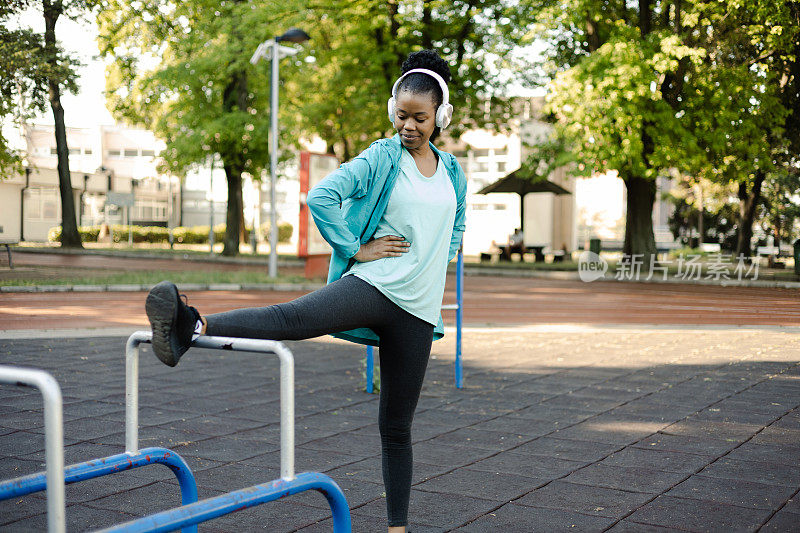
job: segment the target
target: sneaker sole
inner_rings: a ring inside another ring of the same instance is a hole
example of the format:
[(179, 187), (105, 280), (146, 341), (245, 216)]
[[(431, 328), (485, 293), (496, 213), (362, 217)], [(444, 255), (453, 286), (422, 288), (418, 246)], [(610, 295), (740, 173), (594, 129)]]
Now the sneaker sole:
[(161, 282), (151, 289), (147, 297), (145, 306), (147, 315), (153, 332), (152, 343), (154, 354), (165, 364), (171, 367), (177, 366), (179, 356), (175, 353), (170, 340), (170, 334), (177, 319), (178, 305), (178, 297), (177, 289), (174, 284), (167, 282)]

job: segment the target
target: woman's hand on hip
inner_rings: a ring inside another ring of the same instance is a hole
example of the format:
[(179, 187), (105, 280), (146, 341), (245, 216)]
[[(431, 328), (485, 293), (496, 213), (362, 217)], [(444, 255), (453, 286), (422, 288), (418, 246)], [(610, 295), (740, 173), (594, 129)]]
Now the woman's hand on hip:
[(368, 262), (387, 257), (398, 257), (409, 250), (410, 244), (401, 237), (392, 235), (388, 235), (370, 241), (362, 245), (358, 251), (353, 257), (357, 262)]

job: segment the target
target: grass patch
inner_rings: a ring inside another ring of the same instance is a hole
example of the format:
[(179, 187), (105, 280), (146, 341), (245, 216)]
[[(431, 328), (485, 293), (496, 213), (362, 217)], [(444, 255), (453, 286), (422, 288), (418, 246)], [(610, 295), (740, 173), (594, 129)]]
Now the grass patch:
[(0, 273), (0, 286), (77, 285), (95, 285), (132, 284), (153, 285), (165, 279), (179, 284), (186, 283), (216, 284), (223, 283), (246, 284), (267, 283), (306, 283), (310, 281), (300, 276), (280, 276), (274, 280), (269, 278), (266, 272), (244, 271), (221, 271), (196, 269), (190, 269), (179, 271), (157, 270), (113, 271), (98, 269), (73, 269), (42, 267), (18, 267), (13, 270)]
[[(123, 252), (127, 254), (139, 254), (143, 256), (176, 257), (190, 256), (200, 258), (207, 258), (211, 256), (208, 244), (177, 244), (171, 249), (168, 244), (139, 243), (130, 245), (126, 242), (112, 245), (104, 243), (82, 243), (86, 252), (110, 253), (108, 254)], [(252, 254), (249, 250), (249, 245), (242, 245), (242, 252), (236, 256), (221, 256), (223, 245), (219, 243), (215, 245), (214, 256), (222, 257), (233, 260), (240, 259), (265, 259), (269, 257), (269, 252), (260, 249), (258, 254)], [(15, 246), (22, 251), (34, 250), (39, 251), (47, 251), (58, 253), (61, 247), (59, 243), (27, 243), (23, 242)], [(283, 260), (298, 260), (297, 256), (292, 254), (280, 253), (282, 245), (279, 249), (278, 259)]]
[[(488, 262), (471, 261), (466, 258), (464, 266), (471, 268), (504, 269), (514, 271), (526, 270), (539, 271), (577, 271), (579, 264), (575, 261), (568, 261), (552, 263), (534, 262), (504, 261), (486, 263)], [(449, 266), (455, 269), (455, 260)]]

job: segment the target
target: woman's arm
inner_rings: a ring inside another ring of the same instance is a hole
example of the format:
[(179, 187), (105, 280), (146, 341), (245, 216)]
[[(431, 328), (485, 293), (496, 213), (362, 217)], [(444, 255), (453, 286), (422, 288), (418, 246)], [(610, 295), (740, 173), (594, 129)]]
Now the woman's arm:
[(343, 164), (335, 171), (328, 175), (310, 190), (307, 197), (307, 205), (321, 234), (339, 256), (352, 258), (360, 248), (359, 236), (353, 234), (342, 214), (342, 202), (349, 198), (360, 198), (365, 196), (377, 170), (377, 150), (381, 149), (374, 143), (351, 161)]
[(465, 175), (460, 165), (456, 159), (456, 167), (460, 177), (458, 181), (459, 186), (456, 192), (456, 210), (455, 219), (449, 249), (448, 262), (452, 260), (456, 255), (461, 244), (462, 237), (465, 230), (466, 206), (466, 194), (467, 188)]

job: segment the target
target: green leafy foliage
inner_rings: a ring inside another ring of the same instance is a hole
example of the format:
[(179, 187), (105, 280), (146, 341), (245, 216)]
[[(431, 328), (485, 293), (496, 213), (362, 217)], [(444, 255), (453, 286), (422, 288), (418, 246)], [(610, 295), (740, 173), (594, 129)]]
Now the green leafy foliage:
[[(110, 225), (109, 230), (114, 242), (127, 242), (129, 233), (134, 243), (169, 243), (170, 230), (166, 227), (154, 226), (146, 226)], [(186, 227), (180, 226), (172, 228), (174, 242), (185, 244), (207, 244), (209, 240), (209, 226), (199, 226)], [(98, 242), (101, 231), (101, 226), (82, 226), (78, 228), (82, 242)], [(293, 231), (292, 225), (288, 223), (280, 223), (278, 227), (278, 238), (280, 243), (286, 243), (290, 241)], [(61, 237), (61, 226), (55, 226), (48, 231), (48, 242), (59, 242)], [(225, 224), (214, 225), (215, 242), (221, 242), (226, 232)], [(261, 235), (267, 235), (269, 231), (269, 224), (265, 223), (260, 227)], [(245, 228), (245, 237), (248, 238), (252, 228)]]
[[(28, 28), (10, 29), (4, 24), (0, 24), (0, 120), (13, 120), (19, 124), (46, 110), (49, 103), (49, 80), (54, 80), (64, 91), (77, 92), (77, 77), (76, 70), (81, 63), (58, 47), (52, 52), (46, 48), (42, 35)], [(11, 148), (6, 138), (0, 132), (0, 172), (4, 175), (20, 172), (23, 154)], [(0, 8), (0, 23), (27, 7), (31, 2), (17, 0)]]
[[(298, 146), (301, 139), (322, 138), (330, 151), (348, 160), (374, 140), (392, 131), (385, 110), (392, 84), (407, 53), (426, 47), (436, 47), (451, 64), (453, 75), (451, 98), (458, 111), (452, 134), (488, 120), (478, 102), (491, 97), (506, 81), (486, 67), (489, 60), (499, 65), (513, 60), (507, 54), (522, 37), (526, 9), (502, 0), (438, 0), (432, 1), (334, 0), (323, 3), (294, 0), (281, 2), (192, 0), (178, 3), (165, 0), (103, 0), (99, 17), (101, 52), (111, 60), (107, 73), (107, 99), (115, 117), (150, 129), (166, 142), (161, 170), (180, 175), (212, 154), (221, 156), (229, 184), (227, 252), (237, 252), (241, 211), (241, 175), (246, 172), (258, 180), (268, 163), (269, 105), (269, 60), (253, 66), (248, 61), (259, 44), (295, 26), (305, 29), (313, 38), (296, 55), (280, 62), (280, 146)], [(492, 98), (493, 103), (503, 105), (502, 99)]]
[[(647, 247), (653, 233), (649, 223), (653, 195), (630, 191), (632, 183), (676, 171), (700, 179), (737, 184), (742, 204), (738, 226), (743, 231), (752, 226), (752, 206), (757, 205), (762, 183), (781, 167), (797, 165), (789, 146), (797, 146), (800, 117), (800, 44), (800, 3), (791, 0), (707, 1), (643, 0), (639, 2), (610, 3), (597, 0), (530, 0), (527, 4), (539, 14), (528, 38), (540, 37), (548, 42), (542, 72), (551, 79), (548, 109), (559, 119), (558, 131), (581, 165), (598, 170), (616, 169), (629, 187), (627, 243)], [(628, 253), (647, 251), (626, 249)]]

